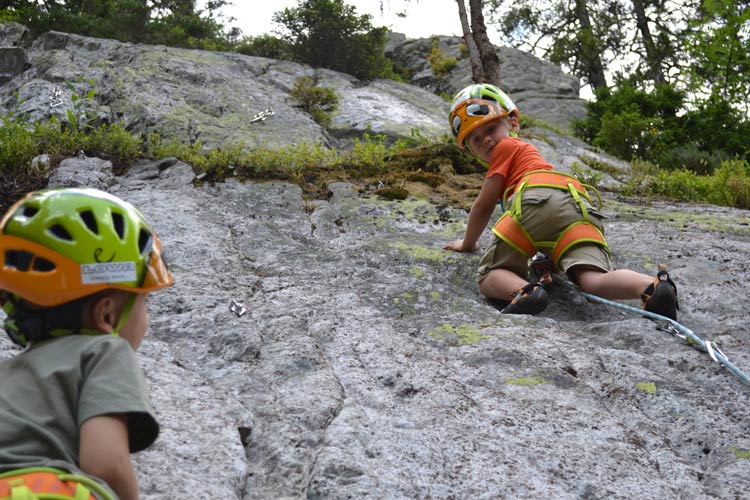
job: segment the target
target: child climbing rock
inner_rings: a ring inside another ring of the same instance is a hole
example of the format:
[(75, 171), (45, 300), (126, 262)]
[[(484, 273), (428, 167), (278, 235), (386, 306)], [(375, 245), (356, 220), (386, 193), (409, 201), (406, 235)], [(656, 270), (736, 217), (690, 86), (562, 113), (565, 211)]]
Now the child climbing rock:
[(509, 97), (497, 87), (489, 84), (475, 84), (465, 88), (453, 98), (448, 119), (459, 149), (467, 149), (489, 167), (482, 187), (470, 211), (464, 237), (446, 244), (445, 249), (461, 252), (473, 252), (479, 249), (478, 239), (486, 227), (498, 201), (502, 200), (507, 209), (492, 228), (496, 238), (481, 260), (478, 273), (479, 289), (486, 297), (507, 303), (501, 312), (516, 314), (538, 314), (547, 307), (549, 299), (542, 283), (527, 281), (529, 259), (542, 249), (552, 258), (556, 269), (563, 272), (586, 292), (609, 299), (641, 299), (646, 310), (675, 319), (678, 306), (675, 286), (665, 269), (660, 270), (655, 278), (626, 269), (612, 270), (600, 214), (595, 210), (589, 193), (579, 181), (568, 175), (553, 170), (533, 145), (518, 138), (520, 112)]

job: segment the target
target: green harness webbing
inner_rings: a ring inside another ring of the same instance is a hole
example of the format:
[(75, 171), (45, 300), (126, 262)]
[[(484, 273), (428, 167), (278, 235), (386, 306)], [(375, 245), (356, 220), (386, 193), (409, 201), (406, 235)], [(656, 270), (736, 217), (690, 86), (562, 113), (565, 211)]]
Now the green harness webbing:
[[(516, 187), (510, 186), (503, 195), (503, 199), (507, 199), (508, 192), (514, 189), (512, 203), (509, 209), (516, 220), (520, 221), (522, 213), (522, 207), (521, 203), (523, 193), (528, 187), (541, 188), (564, 189), (569, 191), (575, 202), (581, 209), (583, 220), (588, 222), (588, 211), (584, 198), (593, 208), (594, 204), (588, 192), (589, 189), (594, 192), (597, 198), (596, 210), (600, 210), (603, 202), (600, 194), (596, 188), (590, 185), (581, 183), (576, 180), (586, 191), (580, 192), (570, 180), (566, 182), (567, 189), (557, 184), (535, 183), (530, 186), (527, 179)], [(569, 177), (567, 174), (553, 171), (535, 171), (528, 174), (539, 173)]]

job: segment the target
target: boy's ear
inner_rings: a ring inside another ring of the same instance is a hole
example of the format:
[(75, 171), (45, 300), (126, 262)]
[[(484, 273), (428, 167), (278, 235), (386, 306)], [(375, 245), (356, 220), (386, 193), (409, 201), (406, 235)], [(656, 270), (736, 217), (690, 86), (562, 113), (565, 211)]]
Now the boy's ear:
[(114, 295), (109, 294), (105, 294), (94, 299), (90, 304), (87, 311), (85, 312), (84, 325), (89, 328), (105, 333), (111, 333), (115, 330), (118, 320), (120, 306)]
[(511, 129), (516, 133), (520, 132), (520, 124), (517, 116), (515, 115), (511, 115), (510, 117), (510, 121)]

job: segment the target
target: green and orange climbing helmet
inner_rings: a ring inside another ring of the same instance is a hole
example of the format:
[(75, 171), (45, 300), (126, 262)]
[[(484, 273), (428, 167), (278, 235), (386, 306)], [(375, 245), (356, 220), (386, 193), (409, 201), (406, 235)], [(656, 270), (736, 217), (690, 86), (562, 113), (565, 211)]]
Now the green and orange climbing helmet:
[(11, 293), (39, 306), (52, 307), (76, 300), (106, 289), (117, 289), (137, 293), (143, 293), (167, 287), (173, 283), (173, 278), (161, 256), (161, 244), (156, 234), (151, 231), (140, 212), (130, 204), (110, 194), (92, 188), (62, 188), (32, 192), (12, 206), (0, 222), (0, 289)]
[(452, 101), (449, 116), (449, 120), (452, 132), (456, 138), (459, 149), (463, 150), (466, 137), (476, 128), (492, 120), (510, 115), (518, 117), (520, 114), (516, 106), (506, 94), (496, 86), (489, 84), (473, 84), (458, 92)]

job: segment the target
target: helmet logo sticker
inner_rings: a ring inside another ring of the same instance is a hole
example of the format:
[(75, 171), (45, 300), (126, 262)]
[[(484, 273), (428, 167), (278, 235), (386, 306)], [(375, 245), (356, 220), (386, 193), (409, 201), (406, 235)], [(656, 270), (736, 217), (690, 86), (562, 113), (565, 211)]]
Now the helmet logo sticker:
[(97, 263), (101, 263), (105, 262), (108, 263), (113, 261), (116, 255), (116, 252), (113, 252), (112, 256), (107, 260), (103, 259), (100, 259), (101, 254), (105, 251), (101, 248), (97, 248), (94, 252), (94, 259), (95, 259)]
[(90, 284), (108, 283), (131, 282), (136, 281), (136, 263), (132, 261), (126, 262), (109, 262), (93, 264), (81, 264), (81, 283), (85, 285)]

